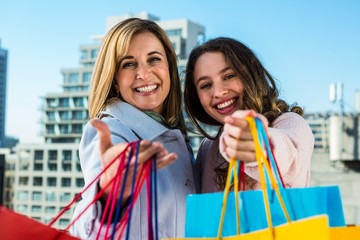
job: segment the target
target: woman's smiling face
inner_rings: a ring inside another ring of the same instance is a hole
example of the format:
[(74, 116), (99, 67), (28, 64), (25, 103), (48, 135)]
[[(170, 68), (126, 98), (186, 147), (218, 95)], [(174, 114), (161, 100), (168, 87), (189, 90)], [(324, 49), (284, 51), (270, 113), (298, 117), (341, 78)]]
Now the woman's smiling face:
[(170, 91), (170, 79), (169, 66), (165, 50), (159, 39), (153, 34), (149, 32), (146, 32), (135, 35), (130, 42), (128, 52), (121, 60), (118, 71), (116, 74), (117, 87), (123, 99), (130, 104), (141, 110), (150, 110), (158, 113), (162, 112), (163, 104)]
[(239, 76), (230, 66), (227, 62), (223, 53), (219, 52), (206, 52), (198, 58), (195, 64), (194, 75), (194, 82), (198, 96), (203, 107), (208, 114), (216, 120), (222, 123), (224, 123), (225, 116), (230, 115), (235, 111), (243, 108), (243, 96), (244, 86)]

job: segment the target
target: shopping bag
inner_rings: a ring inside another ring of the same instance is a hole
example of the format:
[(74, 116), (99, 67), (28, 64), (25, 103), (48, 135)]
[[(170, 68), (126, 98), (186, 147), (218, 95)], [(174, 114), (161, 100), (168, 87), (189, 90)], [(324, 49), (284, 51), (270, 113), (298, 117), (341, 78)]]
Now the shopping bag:
[[(279, 190), (286, 206), (291, 220), (298, 220), (313, 216), (324, 214), (328, 216), (330, 226), (335, 227), (345, 226), (345, 220), (340, 193), (338, 186), (324, 186), (304, 188), (285, 188), (279, 183)], [(209, 194), (195, 194), (187, 196), (187, 203), (185, 231), (185, 236), (204, 237), (215, 236), (219, 222), (219, 214), (221, 207), (223, 193), (213, 193)], [(264, 205), (262, 195), (262, 190), (240, 192), (240, 202), (249, 202), (252, 204), (243, 204), (240, 211), (241, 217), (247, 221), (241, 221), (241, 231), (245, 233), (258, 230), (267, 227), (267, 223), (264, 217)], [(272, 219), (274, 226), (286, 223), (280, 204), (274, 190), (269, 188), (268, 193)], [(257, 119), (257, 136), (265, 136), (262, 143), (266, 149), (267, 155), (274, 171), (277, 182), (281, 182), (272, 153), (265, 131), (260, 121)], [(234, 211), (235, 205), (231, 202), (226, 210), (227, 214), (224, 224), (223, 236), (230, 236), (236, 233), (233, 223), (235, 219)], [(212, 214), (208, 216), (207, 211), (212, 208)]]
[(0, 206), (0, 238), (3, 240), (32, 239), (55, 240), (72, 240), (79, 239), (69, 235), (65, 231), (60, 231), (54, 228), (48, 226), (24, 215), (20, 214), (8, 209), (4, 206)]
[(344, 227), (336, 227), (330, 228), (330, 240), (341, 240), (360, 239), (360, 226), (346, 226)]
[[(224, 193), (215, 193), (192, 195), (187, 198), (186, 223), (186, 229), (193, 230), (200, 227), (202, 232), (197, 232), (198, 236), (186, 231), (184, 239), (272, 239), (276, 240), (295, 239), (308, 239), (325, 240), (329, 239), (328, 217), (325, 215), (319, 215), (295, 221), (291, 219), (286, 206), (262, 148), (257, 135), (255, 120), (251, 118), (248, 119), (254, 140), (262, 191), (249, 191), (249, 196), (256, 196), (257, 199), (262, 199), (263, 204), (255, 205), (247, 195), (238, 193), (237, 170), (239, 164), (233, 159), (230, 160), (228, 175)], [(270, 210), (268, 186), (269, 180), (278, 200), (282, 213), (286, 223), (276, 226), (272, 223), (272, 216)], [(233, 195), (235, 199), (231, 202), (232, 197), (228, 198), (229, 184), (229, 180), (234, 177), (234, 190)], [(255, 224), (262, 222), (255, 230), (248, 231), (243, 229), (244, 224)], [(198, 201), (192, 202), (195, 196), (204, 196), (208, 201), (202, 202), (203, 206)], [(215, 195), (217, 199), (223, 197), (222, 203), (217, 201), (215, 205), (212, 199)], [(225, 225), (225, 218), (230, 216), (231, 220)], [(230, 212), (227, 204), (232, 205), (233, 209)], [(196, 226), (189, 224), (192, 217), (192, 223), (197, 222)], [(248, 206), (251, 211), (247, 212), (243, 210)], [(224, 232), (227, 230), (229, 231), (225, 236)], [(200, 206), (208, 209), (199, 209)], [(264, 163), (266, 171), (262, 168)], [(253, 216), (253, 218), (248, 218), (248, 216)], [(260, 135), (264, 138), (267, 136)], [(219, 212), (219, 205), (221, 210)]]

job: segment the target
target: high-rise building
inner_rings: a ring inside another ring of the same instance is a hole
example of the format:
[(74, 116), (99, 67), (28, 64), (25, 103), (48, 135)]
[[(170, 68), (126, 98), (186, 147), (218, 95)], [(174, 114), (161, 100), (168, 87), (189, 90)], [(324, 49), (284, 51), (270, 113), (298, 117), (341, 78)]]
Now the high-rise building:
[(6, 101), (6, 95), (7, 75), (7, 50), (2, 48), (1, 45), (1, 38), (0, 40), (0, 147), (4, 147), (5, 145), (5, 131)]
[[(14, 194), (12, 205), (15, 210), (47, 224), (81, 189), (84, 184), (78, 156), (78, 149), (83, 129), (89, 118), (88, 110), (88, 92), (92, 71), (99, 49), (103, 35), (93, 35), (94, 43), (80, 46), (80, 67), (65, 68), (60, 71), (63, 77), (62, 92), (56, 93), (47, 93), (42, 99), (42, 134), (44, 138), (44, 144), (20, 144), (15, 147), (17, 158), (14, 174), (13, 183)], [(130, 17), (137, 17), (156, 21), (165, 30), (173, 44), (179, 60), (179, 70), (184, 71), (190, 50), (205, 36), (205, 28), (186, 19), (161, 21), (156, 17), (144, 12), (133, 15), (127, 15), (107, 18), (106, 27), (106, 32), (117, 22)], [(68, 224), (71, 218), (71, 212), (65, 215), (56, 223), (55, 227), (62, 228)], [(200, 144), (200, 137), (195, 134), (190, 134), (190, 141), (195, 148)]]

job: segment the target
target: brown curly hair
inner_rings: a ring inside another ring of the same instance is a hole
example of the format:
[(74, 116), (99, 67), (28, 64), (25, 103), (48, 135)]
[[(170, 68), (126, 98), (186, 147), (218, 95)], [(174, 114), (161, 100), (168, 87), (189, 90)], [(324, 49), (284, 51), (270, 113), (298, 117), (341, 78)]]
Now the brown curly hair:
[[(239, 76), (244, 86), (244, 93), (243, 97), (244, 109), (251, 109), (265, 116), (270, 124), (284, 112), (294, 112), (303, 115), (303, 110), (301, 107), (294, 105), (291, 106), (283, 100), (279, 98), (279, 93), (274, 79), (262, 64), (253, 51), (244, 44), (232, 38), (219, 37), (208, 41), (194, 48), (190, 54), (187, 64), (185, 76), (185, 82), (184, 97), (185, 109), (190, 120), (199, 132), (208, 138), (213, 140), (217, 138), (222, 130), (221, 127), (217, 136), (211, 136), (202, 128), (201, 123), (214, 126), (222, 126), (223, 124), (207, 114), (201, 103), (195, 87), (194, 76), (195, 65), (200, 56), (208, 52), (218, 52), (223, 53), (227, 62), (230, 66)], [(228, 162), (221, 164), (221, 168), (213, 169), (216, 173), (216, 181), (223, 189), (223, 183), (226, 178)], [(251, 178), (247, 181), (251, 182)]]

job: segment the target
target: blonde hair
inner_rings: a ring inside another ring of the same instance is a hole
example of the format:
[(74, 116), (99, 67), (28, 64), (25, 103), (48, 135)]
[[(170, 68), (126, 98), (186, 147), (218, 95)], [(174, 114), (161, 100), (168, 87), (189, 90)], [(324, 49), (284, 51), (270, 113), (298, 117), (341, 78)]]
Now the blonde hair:
[(145, 32), (149, 32), (155, 35), (161, 42), (165, 50), (169, 66), (170, 82), (170, 91), (164, 102), (161, 114), (164, 118), (166, 123), (171, 126), (174, 126), (185, 132), (185, 125), (181, 108), (181, 93), (180, 80), (177, 67), (177, 58), (171, 42), (164, 31), (153, 21), (136, 18), (129, 18), (117, 24), (108, 32), (104, 38), (95, 64), (91, 82), (89, 97), (89, 109), (90, 119), (99, 117), (100, 112), (104, 110), (112, 101), (117, 101), (122, 98), (116, 87), (114, 78), (119, 66), (121, 60), (127, 53), (131, 39), (136, 35)]

